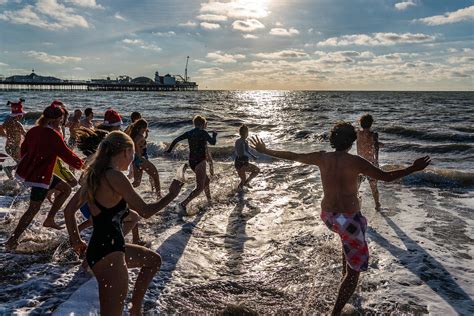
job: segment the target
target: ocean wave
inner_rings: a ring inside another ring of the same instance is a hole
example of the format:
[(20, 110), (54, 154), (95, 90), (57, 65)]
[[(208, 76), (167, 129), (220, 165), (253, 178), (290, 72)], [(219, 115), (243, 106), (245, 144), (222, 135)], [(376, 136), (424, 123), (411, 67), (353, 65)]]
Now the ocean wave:
[[(461, 142), (474, 142), (474, 135), (459, 134), (453, 133), (438, 133), (430, 131), (423, 131), (411, 128), (408, 128), (400, 126), (389, 126), (387, 127), (381, 127), (380, 130), (383, 133), (392, 134), (401, 136), (409, 138), (414, 138), (422, 140), (435, 141)], [(470, 128), (464, 128), (467, 130)]]
[[(474, 173), (470, 172), (461, 171), (454, 169), (434, 168), (430, 167), (430, 168), (412, 174), (403, 178), (402, 182), (405, 184), (414, 185), (419, 185), (439, 187), (450, 188), (459, 188), (474, 187)], [(399, 165), (385, 165), (381, 168), (387, 171), (405, 168), (407, 166)]]
[(451, 129), (462, 132), (469, 133), (474, 133), (474, 127), (466, 126), (456, 126), (454, 127), (450, 127)]
[(466, 144), (455, 144), (435, 145), (431, 146), (416, 144), (408, 144), (403, 144), (386, 144), (386, 146), (382, 149), (387, 152), (392, 152), (409, 151), (430, 154), (458, 153), (463, 153), (472, 152), (473, 146)]

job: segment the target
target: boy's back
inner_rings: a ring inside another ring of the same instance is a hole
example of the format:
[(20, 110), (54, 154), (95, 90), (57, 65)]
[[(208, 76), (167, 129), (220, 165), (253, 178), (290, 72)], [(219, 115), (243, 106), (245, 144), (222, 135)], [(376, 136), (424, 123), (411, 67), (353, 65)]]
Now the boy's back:
[(362, 157), (369, 161), (373, 164), (377, 165), (378, 163), (377, 151), (378, 135), (377, 133), (373, 132), (369, 129), (363, 129), (357, 131), (357, 154)]

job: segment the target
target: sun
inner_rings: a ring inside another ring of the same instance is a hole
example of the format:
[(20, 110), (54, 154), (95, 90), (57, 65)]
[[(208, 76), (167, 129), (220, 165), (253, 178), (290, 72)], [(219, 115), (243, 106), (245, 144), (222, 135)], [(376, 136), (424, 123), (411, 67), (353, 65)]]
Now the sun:
[(259, 18), (267, 17), (270, 12), (268, 10), (269, 2), (272, 0), (237, 0), (236, 3), (238, 7), (242, 10), (247, 11), (250, 17)]

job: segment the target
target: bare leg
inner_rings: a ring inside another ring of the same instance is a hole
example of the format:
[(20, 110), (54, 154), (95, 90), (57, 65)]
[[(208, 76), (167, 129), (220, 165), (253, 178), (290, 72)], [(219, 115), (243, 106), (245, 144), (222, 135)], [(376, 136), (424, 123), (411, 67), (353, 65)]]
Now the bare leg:
[(375, 205), (375, 209), (378, 210), (380, 209), (381, 205), (380, 205), (378, 188), (377, 187), (377, 181), (375, 180), (369, 180), (369, 183), (371, 188), (372, 194), (374, 198)]
[(61, 180), (54, 189), (60, 193), (56, 195), (53, 204), (43, 224), (43, 226), (52, 228), (57, 229), (61, 229), (65, 227), (58, 225), (55, 221), (55, 216), (62, 206), (70, 194), (71, 192), (71, 187), (65, 182)]
[(340, 315), (342, 310), (354, 292), (356, 288), (358, 281), (360, 272), (355, 271), (348, 265), (346, 265), (346, 272), (344, 276), (340, 285), (337, 298), (331, 315)]
[(136, 245), (126, 244), (125, 251), (125, 255), (128, 268), (141, 268), (134, 286), (131, 303), (130, 315), (142, 315), (141, 310), (142, 302), (149, 285), (161, 266), (161, 257), (156, 253), (144, 247)]
[(133, 173), (134, 179), (133, 184), (132, 182), (133, 187), (138, 187), (140, 185), (143, 173), (143, 170), (142, 170), (138, 168), (134, 165), (133, 166)]
[(80, 224), (78, 227), (80, 233), (83, 230), (88, 228), (92, 226), (93, 225), (92, 220), (90, 217), (89, 219), (88, 219)]
[(210, 188), (210, 178), (206, 175), (205, 187), (204, 188), (205, 194), (208, 201), (208, 203), (212, 203), (212, 200)]
[(149, 160), (143, 159), (143, 169), (147, 172), (149, 176), (152, 180), (154, 184), (158, 198), (161, 198), (161, 191), (159, 175), (157, 168)]
[(239, 190), (240, 188), (241, 190), (246, 182), (246, 167), (242, 167), (238, 169), (237, 172), (240, 178), (240, 182), (238, 186)]
[(109, 254), (102, 259), (93, 266), (92, 269), (97, 280), (99, 287), (100, 315), (114, 316), (123, 314), (124, 304), (128, 291), (128, 273), (125, 258), (125, 253), (116, 251)]
[(194, 171), (196, 176), (196, 187), (182, 203), (180, 204), (184, 207), (186, 207), (189, 202), (200, 194), (204, 189), (205, 188), (207, 175), (206, 174), (206, 162), (207, 161), (203, 160), (196, 166)]
[(20, 219), (14, 231), (10, 237), (5, 244), (6, 250), (13, 250), (17, 247), (19, 238), (29, 225), (40, 209), (43, 201), (34, 201), (30, 200), (29, 208), (25, 212)]
[(249, 183), (249, 182), (259, 174), (260, 170), (258, 167), (252, 164), (249, 164), (246, 169), (246, 171), (250, 171), (251, 173), (247, 180), (246, 181), (244, 185), (251, 187)]

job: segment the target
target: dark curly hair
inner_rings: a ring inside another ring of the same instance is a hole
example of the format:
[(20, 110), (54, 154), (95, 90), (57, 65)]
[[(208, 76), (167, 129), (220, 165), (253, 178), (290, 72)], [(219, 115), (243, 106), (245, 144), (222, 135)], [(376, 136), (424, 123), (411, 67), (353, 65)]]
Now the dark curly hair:
[(335, 124), (330, 133), (329, 139), (330, 141), (331, 147), (336, 149), (337, 151), (341, 151), (349, 149), (357, 138), (357, 134), (354, 127), (349, 122), (340, 121)]
[(373, 117), (369, 114), (364, 114), (360, 119), (360, 124), (362, 128), (366, 129), (371, 127), (373, 123)]

